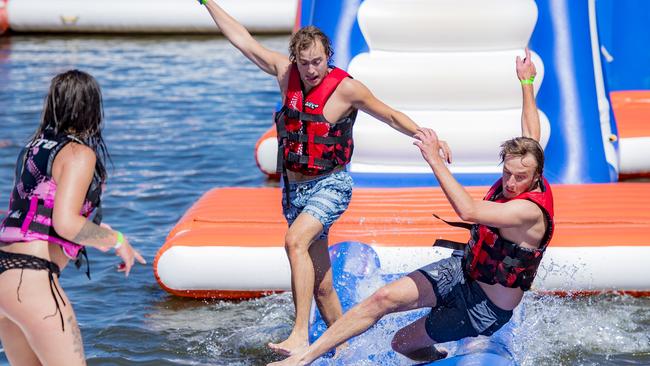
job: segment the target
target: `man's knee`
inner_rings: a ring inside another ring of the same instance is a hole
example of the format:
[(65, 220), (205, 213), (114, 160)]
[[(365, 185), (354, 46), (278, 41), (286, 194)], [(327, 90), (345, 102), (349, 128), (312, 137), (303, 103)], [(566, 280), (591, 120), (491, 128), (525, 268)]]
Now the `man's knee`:
[(314, 289), (314, 296), (318, 299), (324, 299), (328, 298), (334, 294), (333, 284), (331, 280), (325, 279), (323, 279)]
[(285, 250), (289, 253), (293, 253), (308, 252), (308, 242), (306, 242), (305, 238), (290, 231), (286, 234), (285, 239)]
[(393, 311), (397, 306), (398, 302), (395, 295), (394, 291), (389, 287), (382, 287), (374, 293), (371, 296), (368, 300), (367, 306), (374, 310), (382, 315)]

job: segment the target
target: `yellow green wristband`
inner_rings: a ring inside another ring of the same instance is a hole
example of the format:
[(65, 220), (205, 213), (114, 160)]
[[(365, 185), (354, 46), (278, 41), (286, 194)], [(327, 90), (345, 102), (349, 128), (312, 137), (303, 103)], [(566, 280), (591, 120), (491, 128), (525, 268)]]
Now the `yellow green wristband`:
[(124, 236), (121, 232), (117, 231), (116, 230), (117, 236), (117, 240), (115, 245), (114, 245), (113, 249), (117, 250), (123, 245), (124, 241)]
[(206, 5), (208, 1), (209, 0), (199, 0), (197, 1), (201, 4), (199, 5)]
[(525, 79), (521, 80), (520, 81), (522, 85), (530, 85), (534, 84), (535, 76), (531, 76), (529, 79)]

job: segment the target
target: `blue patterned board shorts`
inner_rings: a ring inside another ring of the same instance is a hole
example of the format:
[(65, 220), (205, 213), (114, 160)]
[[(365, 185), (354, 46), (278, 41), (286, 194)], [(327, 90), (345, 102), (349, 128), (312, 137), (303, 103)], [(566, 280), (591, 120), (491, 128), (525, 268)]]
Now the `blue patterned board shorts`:
[(353, 180), (346, 171), (342, 171), (305, 182), (291, 183), (289, 185), (291, 205), (287, 205), (286, 200), (286, 187), (283, 187), (282, 198), (283, 213), (289, 225), (293, 223), (300, 213), (305, 212), (317, 219), (323, 226), (323, 230), (318, 239), (323, 239), (327, 237), (330, 227), (340, 216), (347, 208), (350, 202), (352, 194)]
[(425, 325), (429, 337), (437, 343), (441, 343), (459, 340), (466, 337), (475, 337), (479, 335), (491, 335), (498, 330), (510, 320), (513, 312), (501, 309), (494, 304), (487, 296), (476, 281), (469, 280), (465, 277), (462, 266), (462, 252), (457, 251), (450, 257), (430, 264), (418, 270), (431, 282), (437, 300), (437, 304), (428, 315)]

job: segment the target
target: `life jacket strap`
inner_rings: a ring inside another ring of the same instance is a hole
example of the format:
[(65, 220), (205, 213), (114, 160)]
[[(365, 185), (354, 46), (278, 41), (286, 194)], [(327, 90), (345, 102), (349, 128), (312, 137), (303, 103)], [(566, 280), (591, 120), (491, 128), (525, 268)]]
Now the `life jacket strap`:
[(307, 164), (311, 166), (317, 166), (321, 168), (328, 169), (332, 169), (337, 165), (333, 161), (327, 160), (306, 155), (300, 155), (289, 151), (286, 161), (292, 163)]
[(285, 106), (280, 112), (285, 114), (287, 118), (297, 120), (311, 122), (328, 122), (322, 114), (313, 114), (299, 111), (294, 109), (288, 108)]
[(286, 137), (289, 142), (312, 143), (326, 145), (333, 145), (345, 143), (348, 141), (351, 135), (349, 132), (341, 136), (328, 136), (326, 137), (300, 133), (288, 132), (286, 135)]
[(444, 239), (438, 239), (434, 242), (433, 246), (436, 247), (441, 247), (456, 250), (464, 251), (466, 246), (467, 246), (467, 243), (452, 241)]
[(471, 230), (473, 225), (465, 222), (449, 221), (443, 219), (436, 214), (434, 212), (432, 215), (436, 218), (440, 220), (453, 227), (456, 227), (468, 230)]

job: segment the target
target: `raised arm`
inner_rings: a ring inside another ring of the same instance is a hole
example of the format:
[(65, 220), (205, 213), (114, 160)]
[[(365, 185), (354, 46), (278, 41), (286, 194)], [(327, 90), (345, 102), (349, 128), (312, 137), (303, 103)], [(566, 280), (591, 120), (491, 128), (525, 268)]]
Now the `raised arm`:
[(540, 129), (540, 123), (538, 111), (535, 99), (533, 81), (536, 74), (536, 69), (534, 63), (532, 62), (530, 50), (527, 47), (525, 51), (526, 55), (523, 60), (518, 56), (516, 60), (516, 69), (517, 75), (521, 83), (522, 91), (522, 115), (521, 120), (522, 136), (532, 138), (539, 142), (541, 134)]
[(440, 150), (439, 141), (436, 134), (433, 130), (425, 128), (419, 130), (415, 136), (416, 140), (414, 144), (420, 148), (423, 157), (431, 167), (442, 189), (455, 211), (462, 220), (486, 225), (499, 228), (514, 227), (537, 220), (539, 215), (539, 210), (534, 203), (524, 200), (515, 200), (505, 203), (499, 203), (473, 199), (465, 189), (453, 176), (445, 164), (439, 152)]
[(282, 54), (268, 49), (264, 47), (251, 36), (248, 30), (227, 13), (217, 4), (215, 0), (199, 0), (200, 3), (205, 3), (206, 7), (216, 24), (227, 39), (250, 60), (266, 73), (276, 76), (283, 70), (286, 70), (290, 64), (289, 58)]

